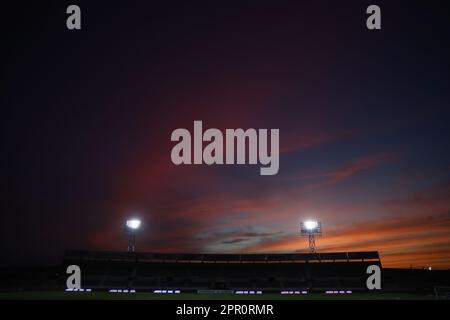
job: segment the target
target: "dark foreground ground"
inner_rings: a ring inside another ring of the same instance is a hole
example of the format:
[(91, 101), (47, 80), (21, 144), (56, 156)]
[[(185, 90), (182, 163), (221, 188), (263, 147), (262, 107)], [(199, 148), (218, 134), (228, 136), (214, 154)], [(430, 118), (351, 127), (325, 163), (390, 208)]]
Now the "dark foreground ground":
[(250, 295), (220, 294), (210, 294), (212, 295), (183, 293), (184, 294), (170, 294), (136, 293), (130, 294), (102, 292), (70, 292), (48, 291), (35, 291), (33, 292), (18, 292), (0, 293), (0, 300), (430, 300), (435, 299), (435, 295), (426, 295), (402, 293), (360, 293), (335, 295), (331, 295), (319, 293), (312, 293), (304, 295), (290, 295), (272, 294)]

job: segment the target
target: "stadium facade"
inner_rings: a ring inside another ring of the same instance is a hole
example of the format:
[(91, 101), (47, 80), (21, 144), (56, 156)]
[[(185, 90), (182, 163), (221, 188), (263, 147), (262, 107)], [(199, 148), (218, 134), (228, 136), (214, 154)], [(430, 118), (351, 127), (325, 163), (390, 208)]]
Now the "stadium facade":
[(284, 291), (292, 292), (339, 290), (344, 291), (366, 290), (367, 266), (375, 264), (381, 267), (381, 263), (378, 252), (303, 253), (293, 254), (188, 254), (108, 252), (67, 251), (64, 260), (64, 265), (79, 265), (82, 271), (83, 286), (94, 289), (177, 290), (188, 292), (196, 292), (200, 290), (215, 290), (277, 292)]
[(438, 287), (450, 288), (450, 270), (393, 269), (383, 268), (378, 252), (297, 253), (293, 254), (192, 254), (86, 251), (71, 250), (66, 252), (60, 266), (46, 267), (0, 268), (0, 291), (8, 292), (17, 291), (62, 291), (66, 289), (66, 281), (69, 276), (66, 272), (68, 265), (78, 265), (81, 270), (81, 285), (83, 289), (95, 291), (191, 293), (213, 292), (222, 293), (292, 293), (296, 294), (309, 293), (348, 293), (368, 291), (366, 283), (368, 277), (367, 266), (376, 265), (381, 269), (382, 286), (381, 290), (385, 292), (433, 294)]

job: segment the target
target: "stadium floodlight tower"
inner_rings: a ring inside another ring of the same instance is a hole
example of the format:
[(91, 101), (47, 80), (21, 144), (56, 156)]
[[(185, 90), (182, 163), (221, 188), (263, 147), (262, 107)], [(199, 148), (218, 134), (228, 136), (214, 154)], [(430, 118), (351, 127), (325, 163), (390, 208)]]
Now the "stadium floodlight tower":
[(321, 236), (322, 234), (322, 227), (321, 222), (313, 220), (308, 220), (303, 222), (302, 222), (300, 227), (301, 235), (301, 236), (308, 237), (309, 241), (309, 245), (310, 251), (312, 253), (316, 252), (316, 247), (315, 240), (316, 236)]
[(128, 246), (128, 252), (135, 252), (136, 236), (138, 232), (141, 225), (141, 221), (138, 219), (130, 219), (126, 221), (125, 229), (124, 230), (125, 234), (129, 235)]

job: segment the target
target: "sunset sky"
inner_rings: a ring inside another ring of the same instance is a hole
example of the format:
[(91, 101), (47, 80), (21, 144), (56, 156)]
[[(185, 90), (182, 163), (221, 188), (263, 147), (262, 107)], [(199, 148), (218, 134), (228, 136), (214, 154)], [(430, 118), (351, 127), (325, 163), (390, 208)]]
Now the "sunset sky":
[[(422, 1), (377, 2), (382, 9), (382, 30), (367, 31), (365, 9), (371, 2), (349, 1), (344, 5), (324, 0), (311, 2), (234, 4), (227, 1), (177, 4), (163, 1), (150, 4), (146, 2), (76, 1), (82, 9), (82, 31), (68, 31), (65, 26), (67, 1), (58, 1), (7, 8), (4, 45), (7, 57), (2, 62), (2, 156), (1, 160), (2, 210), (0, 217), (0, 265), (59, 264), (65, 249), (126, 250), (127, 241), (122, 231), (126, 218), (137, 216), (144, 221), (137, 243), (137, 251), (180, 252), (307, 252), (308, 241), (299, 235), (299, 223), (305, 219), (317, 219), (323, 222), (323, 235), (317, 242), (319, 252), (379, 250), (384, 267), (450, 268), (450, 49), (446, 33), (449, 29), (448, 13), (435, 4)], [(177, 128), (193, 129), (193, 120), (202, 120), (204, 128), (278, 128), (280, 132), (280, 170), (276, 176), (260, 176), (259, 165), (175, 166), (171, 161), (171, 132)]]

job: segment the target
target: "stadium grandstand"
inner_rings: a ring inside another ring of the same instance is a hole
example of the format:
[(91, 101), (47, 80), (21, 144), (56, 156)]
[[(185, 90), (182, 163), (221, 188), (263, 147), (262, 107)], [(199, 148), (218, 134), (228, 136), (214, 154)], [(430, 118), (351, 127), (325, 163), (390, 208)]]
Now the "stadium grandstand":
[(433, 295), (437, 288), (450, 288), (450, 270), (395, 269), (383, 268), (378, 252), (295, 253), (291, 254), (185, 254), (129, 252), (87, 251), (70, 250), (66, 251), (60, 266), (48, 267), (4, 268), (0, 269), (0, 291), (6, 292), (19, 291), (62, 291), (66, 289), (67, 274), (66, 270), (68, 265), (78, 265), (81, 269), (81, 287), (94, 291), (116, 291), (123, 290), (141, 292), (165, 292), (198, 293), (206, 292), (229, 293), (245, 292), (266, 293), (320, 293), (335, 292), (355, 293), (368, 291), (366, 284), (368, 276), (366, 270), (369, 265), (378, 265), (382, 270), (382, 292), (428, 294)]
[(314, 291), (335, 290), (366, 290), (367, 267), (372, 264), (381, 265), (378, 252), (303, 253), (295, 254), (168, 254), (156, 253), (67, 251), (63, 260), (65, 266), (74, 264), (80, 266), (82, 272), (83, 286), (95, 289), (143, 289), (147, 290), (164, 289), (170, 289), (187, 291), (210, 290), (260, 290), (266, 292), (278, 292), (282, 290)]

